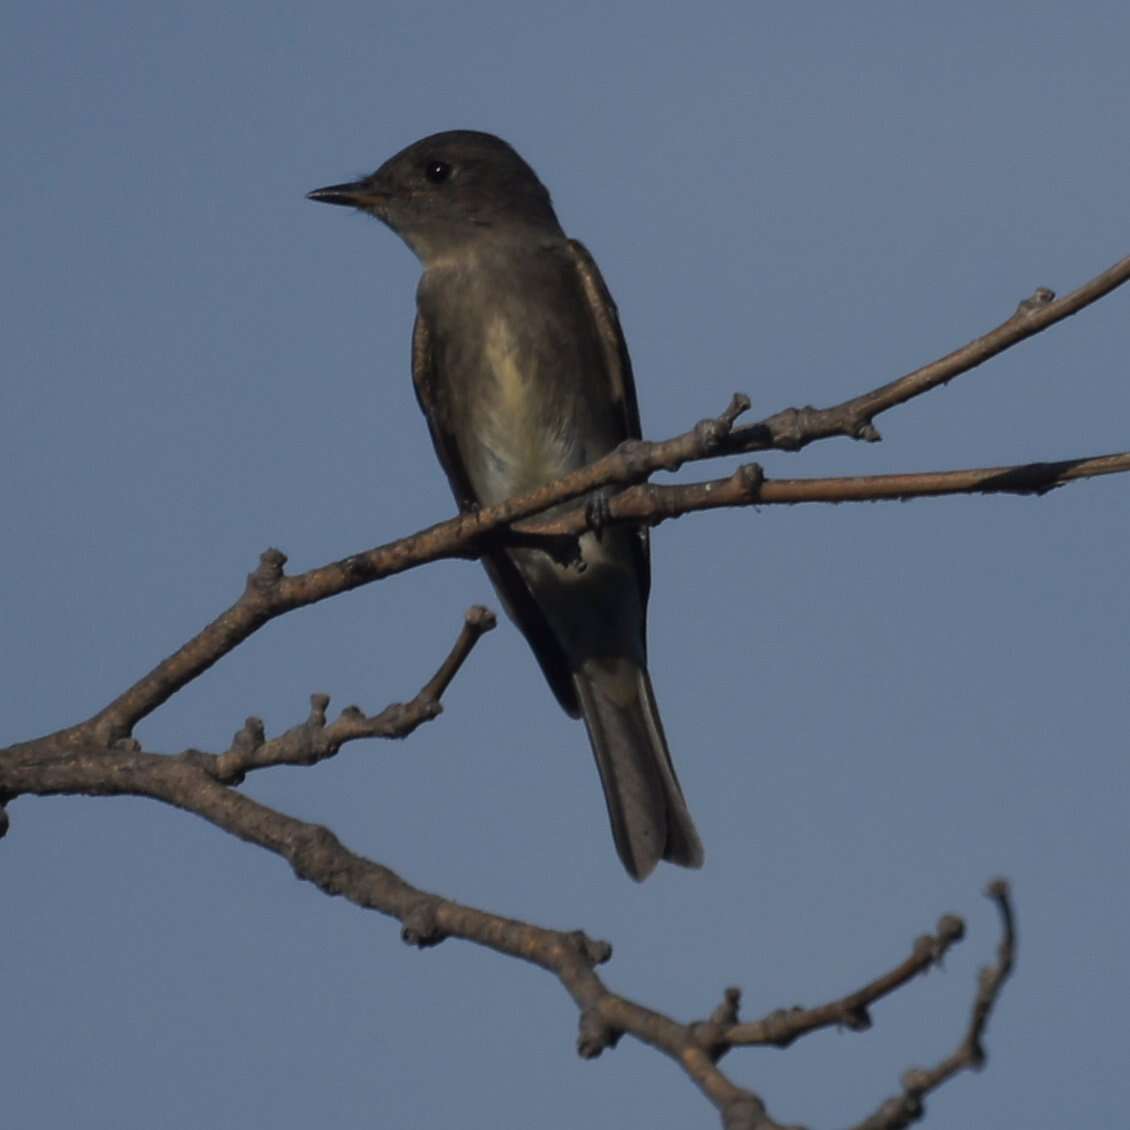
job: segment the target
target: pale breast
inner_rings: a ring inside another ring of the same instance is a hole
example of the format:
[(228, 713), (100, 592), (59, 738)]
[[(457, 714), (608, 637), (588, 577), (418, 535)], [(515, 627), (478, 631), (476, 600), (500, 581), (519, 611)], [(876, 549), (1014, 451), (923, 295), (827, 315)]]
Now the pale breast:
[(527, 245), (493, 241), (463, 250), (457, 258), (429, 265), (418, 296), (433, 335), (436, 377), (462, 463), (478, 500), (487, 505), (541, 485), (604, 454), (624, 438), (624, 421), (612, 399), (606, 362), (593, 318), (571, 260), (557, 241)]
[(482, 450), (471, 473), (479, 498), (488, 504), (543, 484), (582, 464), (576, 415), (576, 397), (564, 386), (558, 367), (569, 363), (569, 357), (546, 357), (501, 314), (489, 319), (483, 337), (480, 389), (469, 405), (473, 423), (471, 442)]

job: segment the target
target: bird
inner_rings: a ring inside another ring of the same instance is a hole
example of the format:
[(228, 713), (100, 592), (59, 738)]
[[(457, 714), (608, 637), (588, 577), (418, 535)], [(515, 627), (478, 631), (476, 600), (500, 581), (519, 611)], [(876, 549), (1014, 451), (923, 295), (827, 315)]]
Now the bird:
[[(367, 177), (310, 191), (311, 201), (351, 207), (382, 222), (405, 242), (422, 265), (412, 343), (412, 378), (434, 447), (461, 512), (471, 512), (544, 485), (642, 436), (634, 380), (616, 306), (589, 251), (563, 233), (546, 186), (512, 146), (491, 133), (454, 129), (426, 137), (402, 149)], [(481, 559), (506, 611), (524, 635), (564, 712), (583, 719), (600, 776), (616, 851), (629, 875), (642, 881), (662, 859), (690, 868), (702, 867), (704, 851), (674, 769), (647, 666), (646, 611), (651, 583), (648, 529), (614, 525), (580, 535), (573, 561), (530, 543), (489, 545)], [(549, 511), (558, 514), (591, 504), (591, 494)]]

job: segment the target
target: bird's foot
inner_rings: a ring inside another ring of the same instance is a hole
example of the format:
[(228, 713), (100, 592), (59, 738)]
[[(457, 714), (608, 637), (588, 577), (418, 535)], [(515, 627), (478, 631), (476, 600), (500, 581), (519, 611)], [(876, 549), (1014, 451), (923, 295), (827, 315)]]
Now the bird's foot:
[(598, 490), (589, 495), (585, 502), (585, 515), (586, 521), (598, 542), (602, 539), (603, 533), (610, 523), (611, 517), (611, 500), (614, 493), (607, 487)]

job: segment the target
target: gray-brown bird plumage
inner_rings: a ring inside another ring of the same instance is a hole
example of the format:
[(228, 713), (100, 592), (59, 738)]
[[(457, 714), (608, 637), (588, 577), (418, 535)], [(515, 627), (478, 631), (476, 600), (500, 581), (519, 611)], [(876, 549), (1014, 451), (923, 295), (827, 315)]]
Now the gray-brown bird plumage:
[[(626, 439), (640, 438), (640, 427), (630, 363), (614, 304), (589, 253), (563, 235), (547, 191), (513, 148), (490, 134), (455, 130), (426, 138), (405, 149), (364, 180), (314, 191), (311, 199), (366, 209), (402, 236), (423, 263), (413, 344), (413, 379), (435, 448), (461, 510), (498, 502), (551, 481), (604, 455)], [(523, 632), (563, 709), (584, 719), (601, 777), (617, 851), (632, 877), (643, 879), (661, 858), (695, 868), (702, 864), (702, 848), (676, 778), (648, 675), (645, 616), (650, 583), (648, 532), (619, 526), (580, 537), (581, 568), (537, 548), (493, 548), (483, 561), (510, 617)]]

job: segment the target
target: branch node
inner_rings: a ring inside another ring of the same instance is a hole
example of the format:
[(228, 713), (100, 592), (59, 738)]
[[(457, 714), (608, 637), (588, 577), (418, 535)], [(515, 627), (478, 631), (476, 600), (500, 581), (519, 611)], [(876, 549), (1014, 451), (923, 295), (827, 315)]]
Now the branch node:
[(711, 1014), (709, 1019), (711, 1023), (722, 1025), (730, 1025), (737, 1024), (739, 1020), (739, 1012), (742, 994), (740, 987), (727, 987), (724, 992), (722, 1001)]
[(592, 967), (608, 962), (612, 956), (612, 946), (607, 940), (590, 938), (583, 930), (576, 930), (569, 933), (567, 937), (577, 953), (586, 964)]
[(900, 1082), (908, 1098), (917, 1100), (930, 1089), (932, 1082), (930, 1072), (918, 1067), (908, 1069), (902, 1074)]
[(698, 422), (692, 431), (702, 457), (715, 454), (732, 431), (737, 418), (751, 407), (750, 397), (741, 392), (733, 394), (729, 404), (719, 417), (704, 419)]
[(653, 444), (639, 439), (631, 438), (623, 441), (615, 448), (615, 454), (622, 460), (627, 479), (635, 480), (646, 478), (651, 471), (650, 459)]
[(881, 442), (882, 438), (881, 434), (875, 426), (872, 421), (868, 419), (861, 422), (856, 428), (854, 432), (854, 438), (861, 441), (871, 443)]
[(310, 695), (311, 710), (306, 724), (320, 728), (325, 726), (326, 720), (326, 711), (330, 701), (330, 695), (316, 691)]
[(426, 898), (415, 903), (402, 919), (401, 939), (405, 944), (414, 946), (420, 949), (430, 948), (444, 941), (447, 936), (440, 927), (438, 919), (438, 902), (433, 898)]
[(766, 1016), (763, 1021), (767, 1042), (779, 1048), (787, 1048), (795, 1041), (800, 1034), (793, 1023), (793, 1017), (798, 1013), (802, 1013), (806, 1011), (802, 1006), (794, 1006), (775, 1010)]
[(265, 741), (265, 728), (262, 719), (256, 716), (249, 716), (240, 730), (235, 733), (231, 742), (230, 751), (238, 753), (249, 753), (261, 747)]
[(765, 480), (764, 468), (756, 461), (739, 466), (734, 472), (734, 476), (743, 495), (752, 501), (756, 499)]
[(814, 429), (813, 421), (820, 411), (813, 406), (808, 405), (798, 408), (789, 408), (778, 414), (777, 419), (781, 421), (779, 431), (775, 431), (776, 447), (783, 451), (798, 451), (806, 444)]
[(872, 1021), (870, 1013), (866, 1005), (859, 1004), (845, 1008), (841, 1015), (840, 1022), (843, 1027), (850, 1031), (857, 1032), (868, 1031), (872, 1026)]
[(466, 624), (481, 634), (491, 631), (497, 626), (497, 618), (494, 612), (486, 606), (480, 605), (474, 605), (469, 608), (464, 616)]
[(932, 935), (927, 934), (919, 936), (914, 942), (913, 953), (915, 958), (925, 960), (932, 964), (940, 966), (947, 951), (965, 936), (965, 923), (958, 915), (948, 914), (941, 917), (937, 923), (936, 934)]
[(946, 914), (941, 917), (936, 925), (937, 940), (941, 947), (948, 948), (964, 939), (966, 927), (962, 918), (953, 914)]
[(214, 776), (218, 759), (215, 755), (210, 754), (193, 747), (189, 747), (177, 754), (175, 759), (191, 766), (202, 770)]
[(998, 877), (990, 882), (985, 889), (985, 895), (999, 904), (1007, 903), (1010, 894), (1010, 890), (1008, 880)]
[(920, 1096), (913, 1094), (904, 1094), (885, 1101), (875, 1115), (862, 1125), (872, 1125), (888, 1130), (900, 1130), (923, 1118), (925, 1114), (925, 1106)]
[(117, 750), (122, 752), (135, 753), (141, 751), (141, 744), (134, 738), (127, 736), (113, 740), (110, 744), (110, 749)]
[(751, 401), (748, 395), (742, 392), (735, 392), (732, 397), (730, 403), (722, 414), (721, 418), (731, 429), (739, 416), (750, 410), (751, 406)]
[(1019, 303), (1013, 316), (1015, 318), (1027, 318), (1052, 302), (1056, 296), (1054, 291), (1046, 287), (1038, 287), (1030, 296)]
[(738, 1024), (741, 998), (741, 989), (737, 987), (729, 987), (724, 990), (722, 1002), (714, 1009), (706, 1021), (693, 1023), (688, 1026), (692, 1038), (710, 1059), (712, 1063), (717, 1063), (732, 1047), (727, 1037), (727, 1030)]
[(583, 1010), (580, 1017), (577, 1044), (578, 1055), (585, 1059), (593, 1059), (599, 1056), (604, 1050), (614, 1048), (623, 1033), (609, 1025), (603, 1020), (597, 1007), (588, 1007)]
[(717, 450), (730, 431), (730, 427), (724, 418), (708, 418), (699, 421), (694, 427), (693, 431), (699, 450), (703, 456), (709, 456)]
[(284, 567), (287, 561), (286, 555), (279, 549), (270, 547), (261, 554), (257, 568), (247, 577), (248, 589), (262, 593), (273, 589), (284, 576)]
[(724, 1110), (722, 1124), (725, 1130), (758, 1130), (765, 1125), (766, 1113), (764, 1105), (754, 1097), (746, 1095), (729, 1103)]

